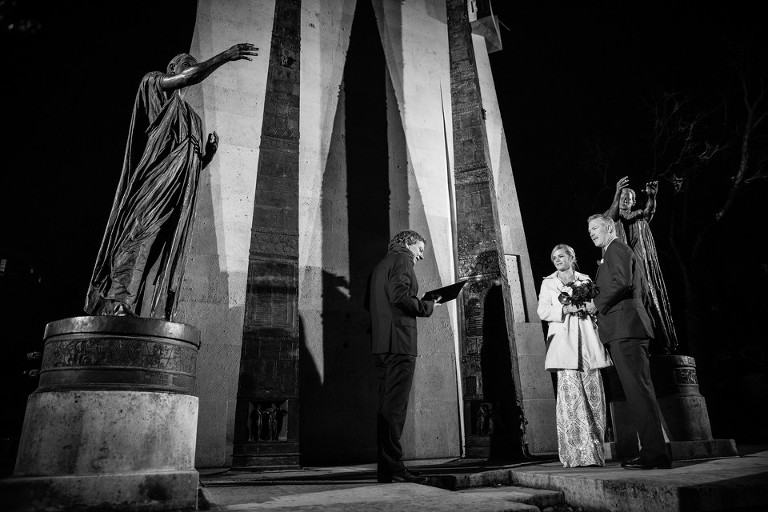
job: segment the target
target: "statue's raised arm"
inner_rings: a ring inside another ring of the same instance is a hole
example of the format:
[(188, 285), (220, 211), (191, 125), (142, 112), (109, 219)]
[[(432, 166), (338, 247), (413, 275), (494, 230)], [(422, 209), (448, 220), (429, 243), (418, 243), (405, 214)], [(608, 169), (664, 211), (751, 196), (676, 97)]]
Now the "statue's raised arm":
[(165, 72), (156, 71), (146, 74), (141, 81), (135, 100), (120, 180), (88, 290), (84, 310), (90, 315), (132, 315), (172, 320), (185, 265), (185, 256), (192, 228), (200, 170), (210, 163), (217, 150), (219, 139), (215, 132), (204, 138), (201, 119), (184, 99), (185, 88), (200, 83), (224, 64), (257, 56), (259, 49), (249, 43), (239, 43), (201, 63), (187, 53), (177, 55), (169, 63)]
[(251, 56), (258, 56), (258, 48), (248, 43), (239, 43), (205, 61), (199, 63), (189, 54), (179, 54), (169, 63), (166, 75), (161, 78), (160, 85), (164, 91), (172, 91), (200, 83), (213, 73), (217, 69), (225, 63), (240, 60), (252, 61)]
[(647, 198), (645, 208), (642, 210), (644, 219), (649, 223), (650, 223), (655, 213), (656, 209), (656, 197), (658, 189), (658, 181), (647, 182), (646, 185), (645, 190)]
[(620, 205), (622, 197), (623, 192), (626, 188), (628, 186), (629, 180), (628, 176), (625, 176), (618, 180), (616, 185), (614, 197), (611, 205), (604, 215), (609, 218), (615, 221), (619, 221), (619, 215)]

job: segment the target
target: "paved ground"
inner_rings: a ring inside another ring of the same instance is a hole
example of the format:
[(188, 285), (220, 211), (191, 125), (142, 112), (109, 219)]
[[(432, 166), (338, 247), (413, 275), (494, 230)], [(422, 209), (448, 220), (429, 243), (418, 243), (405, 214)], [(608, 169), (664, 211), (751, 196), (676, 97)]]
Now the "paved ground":
[(626, 471), (617, 463), (609, 463), (603, 468), (563, 468), (557, 460), (542, 460), (506, 464), (475, 460), (434, 460), (409, 462), (409, 466), (422, 471), (429, 480), (427, 485), (407, 484), (377, 484), (374, 465), (304, 468), (294, 471), (239, 472), (229, 471), (201, 470), (201, 508), (216, 511), (256, 511), (260, 510), (299, 511), (451, 511), (470, 510), (479, 512), (556, 510), (645, 511), (768, 511), (768, 447), (739, 447), (740, 457), (674, 463), (670, 470)]

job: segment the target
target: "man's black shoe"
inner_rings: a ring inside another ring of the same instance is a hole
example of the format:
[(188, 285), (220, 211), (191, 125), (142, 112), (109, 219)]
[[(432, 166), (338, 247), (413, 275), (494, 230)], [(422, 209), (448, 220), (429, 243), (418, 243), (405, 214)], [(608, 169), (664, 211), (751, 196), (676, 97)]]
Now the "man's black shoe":
[(622, 462), (622, 468), (629, 469), (648, 470), (657, 468), (660, 469), (667, 469), (671, 468), (671, 463), (667, 458), (658, 459), (655, 461), (647, 461), (641, 457), (633, 457)]
[(391, 478), (393, 482), (425, 483), (427, 481), (427, 477), (418, 476), (406, 470), (405, 472), (401, 473), (393, 474)]
[(635, 464), (640, 462), (641, 458), (638, 456), (639, 457), (635, 457), (627, 459), (622, 460), (621, 466), (623, 467), (628, 464)]
[(418, 476), (407, 471), (389, 475), (379, 475), (376, 480), (380, 483), (406, 482), (409, 483), (425, 483), (428, 479), (425, 477)]

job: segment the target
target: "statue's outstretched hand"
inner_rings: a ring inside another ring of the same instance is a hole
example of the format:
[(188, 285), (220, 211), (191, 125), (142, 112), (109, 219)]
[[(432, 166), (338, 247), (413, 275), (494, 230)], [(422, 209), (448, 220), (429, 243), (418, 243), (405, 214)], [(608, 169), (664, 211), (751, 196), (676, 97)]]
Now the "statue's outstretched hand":
[(226, 59), (230, 61), (243, 60), (251, 61), (251, 56), (258, 56), (258, 51), (259, 49), (252, 44), (248, 43), (237, 43), (224, 52)]
[(658, 181), (654, 181), (646, 183), (646, 187), (645, 189), (646, 193), (649, 197), (653, 197), (657, 194), (658, 188)]
[(215, 131), (208, 135), (208, 136), (205, 148), (205, 153), (202, 157), (202, 167), (206, 168), (213, 158), (218, 148), (219, 137)]

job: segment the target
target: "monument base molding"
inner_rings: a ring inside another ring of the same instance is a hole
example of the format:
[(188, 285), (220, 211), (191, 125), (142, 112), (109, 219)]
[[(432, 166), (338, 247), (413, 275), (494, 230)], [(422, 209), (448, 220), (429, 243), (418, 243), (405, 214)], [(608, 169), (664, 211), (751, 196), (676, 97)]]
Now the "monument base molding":
[(35, 512), (50, 510), (61, 512), (118, 511), (122, 512), (165, 511), (183, 512), (197, 510), (197, 490), (199, 477), (197, 470), (179, 471), (169, 470), (165, 471), (141, 471), (109, 474), (26, 477), (13, 477), (0, 482), (0, 489), (6, 509), (15, 512)]

